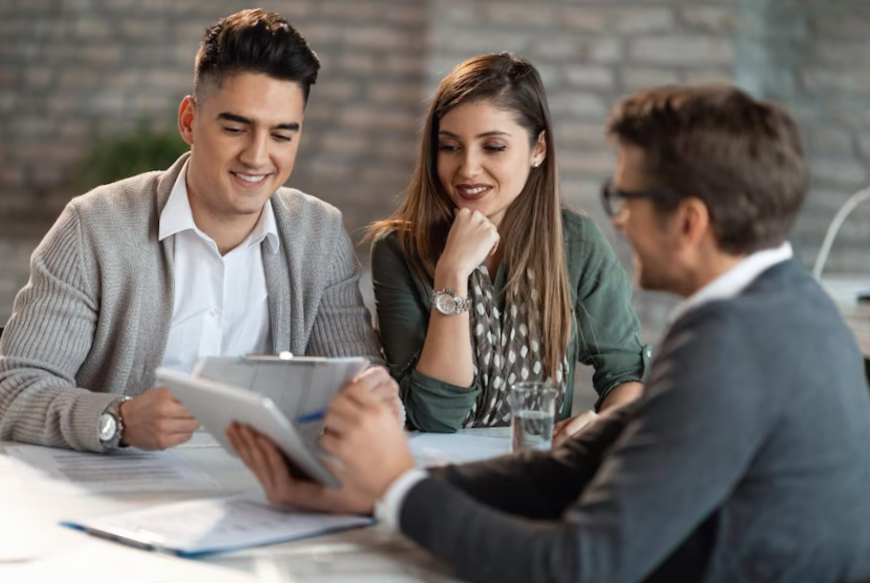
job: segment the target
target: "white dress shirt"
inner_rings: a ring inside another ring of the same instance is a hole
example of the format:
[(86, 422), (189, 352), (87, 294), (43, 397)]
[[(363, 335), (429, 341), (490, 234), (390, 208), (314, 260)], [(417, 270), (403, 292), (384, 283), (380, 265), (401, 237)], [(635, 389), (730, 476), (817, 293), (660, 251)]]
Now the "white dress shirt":
[(793, 258), (793, 251), (790, 243), (786, 242), (776, 248), (763, 250), (749, 255), (732, 268), (715, 279), (676, 306), (669, 316), (668, 321), (669, 326), (691, 310), (711, 301), (730, 299), (737, 296), (757, 278), (762, 273), (774, 265)]
[(265, 274), (262, 258), (263, 240), (268, 240), (268, 252), (277, 253), (279, 249), (278, 233), (271, 202), (267, 202), (253, 231), (238, 247), (221, 256), (214, 240), (197, 228), (192, 215), (185, 178), (187, 167), (185, 163), (159, 219), (159, 241), (174, 235), (174, 305), (169, 336), (162, 366), (188, 374), (200, 358), (208, 356), (235, 356), (250, 353), (272, 352), (272, 342)]
[[(711, 301), (729, 299), (737, 296), (761, 274), (774, 265), (787, 260), (794, 256), (791, 244), (787, 242), (776, 248), (759, 251), (748, 256), (731, 269), (721, 275), (678, 305), (670, 314), (669, 321), (670, 325), (691, 310)], [(375, 504), (375, 517), (381, 522), (398, 531), (401, 508), (407, 493), (420, 481), (427, 477), (426, 471), (415, 468), (407, 471), (393, 482), (380, 500)]]

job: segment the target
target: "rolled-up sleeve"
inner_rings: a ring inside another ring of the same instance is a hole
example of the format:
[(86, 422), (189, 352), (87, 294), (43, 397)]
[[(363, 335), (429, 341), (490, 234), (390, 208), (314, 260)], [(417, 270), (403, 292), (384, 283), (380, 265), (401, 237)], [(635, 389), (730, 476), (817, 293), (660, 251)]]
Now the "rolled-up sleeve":
[(459, 429), (473, 406), (481, 390), (476, 378), (471, 387), (462, 387), (439, 381), (416, 371), (416, 364), (424, 344), (428, 327), (430, 307), (400, 248), (395, 233), (379, 238), (373, 243), (371, 257), (373, 284), (377, 307), (378, 329), (390, 372), (399, 384), (401, 397), (405, 406), (408, 422), (414, 429), (433, 432), (453, 432)]
[(596, 224), (587, 216), (573, 215), (567, 222), (570, 269), (577, 277), (575, 312), (577, 322), (576, 361), (594, 367), (593, 386), (599, 398), (596, 404), (597, 410), (606, 396), (616, 387), (626, 382), (641, 381), (650, 364), (651, 348), (640, 343), (641, 325), (632, 306), (633, 287), (613, 250)]

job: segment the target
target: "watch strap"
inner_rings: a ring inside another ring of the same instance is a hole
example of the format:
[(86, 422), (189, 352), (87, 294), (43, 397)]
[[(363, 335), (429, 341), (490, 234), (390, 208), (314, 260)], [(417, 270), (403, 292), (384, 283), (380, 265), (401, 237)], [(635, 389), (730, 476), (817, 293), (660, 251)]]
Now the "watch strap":
[(128, 447), (122, 440), (124, 429), (123, 419), (120, 413), (120, 404), (131, 399), (129, 396), (120, 396), (109, 404), (102, 414), (110, 414), (114, 419), (116, 424), (115, 432), (111, 439), (100, 442), (108, 449), (112, 449)]

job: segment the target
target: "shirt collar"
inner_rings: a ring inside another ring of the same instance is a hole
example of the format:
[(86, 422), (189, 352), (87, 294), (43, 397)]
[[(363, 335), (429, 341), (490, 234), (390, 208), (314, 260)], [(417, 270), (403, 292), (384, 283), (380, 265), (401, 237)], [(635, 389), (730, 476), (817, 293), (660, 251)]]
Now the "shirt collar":
[[(207, 235), (198, 229), (193, 218), (186, 186), (186, 172), (189, 162), (185, 162), (176, 179), (169, 197), (160, 216), (158, 238), (161, 242), (168, 237), (187, 230), (194, 230), (199, 236), (212, 240)], [(248, 246), (259, 245), (266, 238), (271, 253), (277, 253), (279, 248), (277, 225), (270, 199), (266, 203), (257, 223), (246, 241)]]
[(712, 301), (730, 299), (738, 295), (766, 270), (775, 265), (793, 257), (793, 249), (788, 241), (776, 248), (767, 249), (753, 253), (676, 306), (669, 316), (669, 325), (673, 323), (690, 311)]

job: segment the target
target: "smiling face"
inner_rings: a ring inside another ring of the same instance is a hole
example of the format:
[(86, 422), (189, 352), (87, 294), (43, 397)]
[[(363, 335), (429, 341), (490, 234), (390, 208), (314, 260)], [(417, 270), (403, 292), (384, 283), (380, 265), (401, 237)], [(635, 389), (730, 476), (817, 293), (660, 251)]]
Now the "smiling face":
[(441, 118), (438, 137), (437, 172), (442, 185), (456, 207), (480, 211), (497, 226), (510, 205), (522, 192), (534, 164), (543, 160), (546, 152), (542, 140), (529, 135), (528, 131), (517, 123), (513, 114), (496, 107), (489, 101), (478, 101), (460, 105), (451, 110)]
[[(663, 217), (657, 210), (653, 201), (647, 198), (625, 199), (612, 220), (615, 228), (622, 232), (634, 251), (635, 280), (638, 286), (645, 290), (656, 291), (678, 292), (683, 286), (683, 279), (678, 231), (675, 218)], [(621, 190), (632, 192), (640, 192), (651, 187), (646, 179), (644, 153), (640, 148), (629, 145), (619, 145), (617, 169), (613, 177), (614, 186)]]
[(239, 73), (225, 78), (221, 86), (195, 100), (191, 96), (184, 99), (179, 111), (179, 122), (182, 138), (192, 146), (187, 175), (187, 186), (194, 217), (206, 215), (213, 219), (229, 221), (240, 218), (257, 218), (269, 198), (289, 177), (293, 169), (301, 135), (305, 103), (303, 91), (297, 83), (277, 79), (260, 73)]

